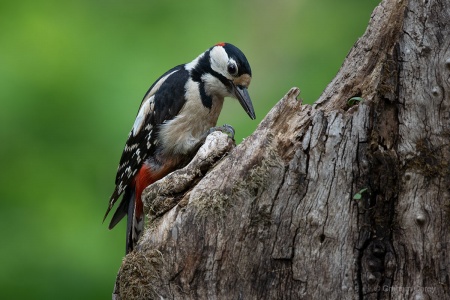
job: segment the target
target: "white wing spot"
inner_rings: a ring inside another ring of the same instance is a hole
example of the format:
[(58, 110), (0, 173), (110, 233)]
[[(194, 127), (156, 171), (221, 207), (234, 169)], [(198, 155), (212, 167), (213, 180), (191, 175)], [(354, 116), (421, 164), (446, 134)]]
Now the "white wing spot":
[(128, 178), (130, 178), (131, 171), (131, 167), (130, 166), (125, 169), (125, 173), (126, 173)]
[(137, 149), (134, 155), (135, 155), (138, 163), (142, 162), (141, 161), (140, 153), (140, 149)]
[(136, 144), (130, 145), (131, 146), (127, 145), (125, 146), (125, 150), (126, 152), (130, 152), (138, 147), (138, 146), (137, 142)]
[(142, 104), (137, 116), (134, 124), (132, 129), (133, 135), (134, 136), (138, 135), (137, 134), (141, 129), (144, 124), (145, 118), (150, 111), (151, 106), (151, 102), (153, 102), (154, 96), (153, 96), (145, 100)]

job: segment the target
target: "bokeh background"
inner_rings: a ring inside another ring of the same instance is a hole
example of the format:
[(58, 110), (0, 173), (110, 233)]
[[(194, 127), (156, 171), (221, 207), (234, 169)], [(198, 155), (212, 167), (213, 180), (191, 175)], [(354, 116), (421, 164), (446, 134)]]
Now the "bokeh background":
[(249, 91), (254, 103), (258, 120), (251, 121), (236, 101), (227, 101), (219, 122), (233, 124), (238, 142), (253, 132), (264, 116), (291, 87), (300, 86), (305, 103), (313, 103), (336, 73), (355, 41), (363, 34), (378, 0), (327, 0), (171, 1), (118, 0), (38, 1), (2, 1), (0, 7), (0, 299), (110, 299), (115, 277), (124, 254), (125, 238), (124, 222), (111, 232), (101, 223), (113, 185), (119, 158), (142, 97), (154, 80), (171, 67), (191, 60), (217, 42), (226, 41), (237, 45), (246, 55), (252, 65), (253, 81)]

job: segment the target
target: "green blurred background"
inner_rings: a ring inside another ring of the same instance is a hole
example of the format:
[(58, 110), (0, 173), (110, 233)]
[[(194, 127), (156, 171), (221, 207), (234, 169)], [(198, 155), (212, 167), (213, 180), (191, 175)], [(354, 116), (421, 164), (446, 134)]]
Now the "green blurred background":
[(313, 103), (334, 76), (354, 43), (364, 32), (373, 9), (379, 0), (266, 1), (262, 0), (244, 1), (91, 1), (24, 0), (20, 1), (3, 1), (0, 5), (0, 199), (0, 235), (2, 239), (0, 250), (0, 298), (8, 299), (110, 299), (114, 281), (124, 253), (125, 243), (124, 222), (111, 232), (101, 223), (113, 185), (119, 158), (142, 97), (154, 80), (171, 67), (189, 61), (217, 42), (226, 41), (237, 45), (249, 59), (253, 72), (253, 80), (249, 91), (254, 103), (258, 120), (251, 121), (236, 101), (227, 101), (219, 122), (232, 124), (237, 131), (237, 142), (252, 133), (264, 116), (291, 87), (300, 86), (305, 103)]

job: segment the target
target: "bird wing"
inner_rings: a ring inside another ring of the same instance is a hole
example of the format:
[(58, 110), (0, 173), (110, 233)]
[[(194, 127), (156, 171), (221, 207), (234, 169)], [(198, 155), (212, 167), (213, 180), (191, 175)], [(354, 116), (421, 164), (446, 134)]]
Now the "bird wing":
[(156, 148), (159, 128), (159, 125), (174, 118), (182, 108), (185, 102), (185, 89), (184, 85), (189, 77), (189, 73), (184, 67), (184, 65), (179, 65), (166, 72), (149, 88), (142, 101), (134, 123), (127, 140), (121, 157), (116, 176), (115, 185), (115, 189), (110, 199), (108, 207), (104, 219), (105, 219), (114, 204), (125, 190), (130, 184), (146, 159), (154, 153)]

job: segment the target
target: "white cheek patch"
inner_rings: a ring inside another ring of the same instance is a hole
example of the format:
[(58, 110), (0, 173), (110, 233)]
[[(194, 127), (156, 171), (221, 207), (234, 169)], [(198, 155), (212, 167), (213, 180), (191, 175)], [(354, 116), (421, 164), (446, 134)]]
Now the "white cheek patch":
[(210, 52), (210, 58), (211, 68), (215, 71), (229, 79), (231, 79), (231, 78), (227, 71), (227, 67), (229, 59), (227, 54), (223, 47), (219, 46), (215, 46)]
[(221, 97), (226, 97), (231, 95), (227, 88), (226, 87), (222, 82), (212, 75), (208, 73), (202, 75), (202, 81), (205, 82), (205, 90), (208, 95), (212, 95), (217, 94), (223, 96)]
[(144, 124), (145, 119), (147, 115), (150, 111), (154, 110), (154, 96), (152, 96), (146, 100), (142, 104), (134, 123), (132, 130), (133, 136), (136, 136), (141, 129)]

